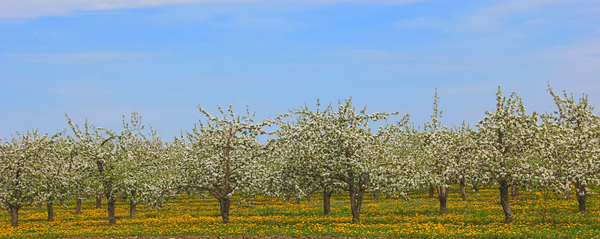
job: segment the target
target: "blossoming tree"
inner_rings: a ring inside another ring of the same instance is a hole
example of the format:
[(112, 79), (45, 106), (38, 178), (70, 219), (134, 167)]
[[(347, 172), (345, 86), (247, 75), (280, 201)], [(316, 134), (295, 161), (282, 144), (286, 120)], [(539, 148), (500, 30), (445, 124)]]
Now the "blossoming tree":
[(520, 185), (535, 181), (536, 174), (537, 160), (535, 144), (539, 126), (537, 122), (538, 116), (536, 112), (531, 115), (526, 114), (524, 106), (520, 98), (514, 92), (509, 99), (503, 96), (499, 86), (498, 92), (496, 94), (497, 104), (493, 112), (486, 111), (486, 117), (477, 123), (478, 129), (477, 139), (478, 159), (478, 164), (482, 174), (489, 173), (495, 182), (499, 184), (501, 204), (505, 215), (504, 223), (509, 223), (513, 221), (513, 215), (508, 195), (509, 189), (513, 184)]
[(200, 112), (209, 119), (206, 123), (201, 122), (193, 128), (192, 132), (188, 134), (189, 146), (180, 166), (185, 175), (183, 187), (205, 191), (220, 202), (222, 223), (229, 224), (230, 197), (237, 191), (248, 193), (256, 193), (263, 189), (264, 182), (267, 178), (266, 150), (258, 141), (257, 136), (267, 133), (263, 128), (274, 121), (268, 120), (255, 124), (249, 111), (247, 116), (236, 116), (231, 106), (225, 112), (222, 108), (218, 107), (223, 117), (218, 118), (210, 114), (203, 108), (198, 106)]
[(306, 107), (292, 111), (292, 114), (299, 115), (301, 120), (297, 121), (292, 133), (303, 141), (288, 141), (294, 145), (285, 146), (297, 152), (298, 159), (304, 167), (313, 167), (317, 169), (314, 173), (319, 173), (318, 177), (330, 180), (334, 187), (349, 193), (351, 203), (352, 219), (354, 223), (360, 223), (360, 212), (364, 193), (369, 189), (378, 188), (384, 174), (379, 169), (381, 159), (385, 157), (387, 153), (383, 147), (379, 147), (378, 135), (371, 133), (368, 127), (368, 122), (387, 118), (390, 114), (382, 113), (366, 114), (366, 108), (357, 112), (349, 99), (339, 103), (336, 111), (331, 105), (322, 111), (313, 111)]

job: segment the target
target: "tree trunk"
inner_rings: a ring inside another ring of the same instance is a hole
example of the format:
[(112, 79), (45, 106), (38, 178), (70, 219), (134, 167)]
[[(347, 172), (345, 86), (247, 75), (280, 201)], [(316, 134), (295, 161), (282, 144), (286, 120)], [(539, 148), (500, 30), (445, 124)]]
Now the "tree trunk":
[(116, 224), (115, 207), (116, 200), (114, 199), (107, 199), (107, 207), (109, 223), (111, 226)]
[(326, 188), (324, 191), (323, 207), (324, 211), (324, 215), (329, 216), (331, 212), (330, 207), (330, 202), (333, 191), (334, 190), (330, 191), (329, 192)]
[(64, 205), (64, 199), (60, 199), (59, 204), (60, 206)]
[(131, 190), (131, 198), (129, 199), (130, 205), (130, 218), (134, 218), (136, 215), (136, 207), (137, 203), (135, 201), (136, 192), (135, 190)]
[(101, 208), (102, 197), (100, 196), (96, 196), (96, 208), (99, 209)]
[(474, 191), (474, 192), (478, 193), (479, 191), (479, 186), (477, 182), (476, 181), (472, 181), (472, 188)]
[(76, 209), (76, 214), (81, 214), (81, 209), (82, 199), (78, 198), (77, 200)]
[(429, 191), (429, 198), (434, 198), (434, 189), (435, 191), (433, 184), (430, 184)]
[(500, 188), (499, 186), (501, 203), (503, 210), (505, 214), (505, 223), (511, 223), (513, 220), (513, 218), (511, 206), (509, 202), (509, 195), (508, 197), (510, 185), (505, 180), (501, 180), (500, 182), (499, 180)]
[(586, 210), (586, 196), (588, 195), (579, 195), (578, 193), (577, 197), (578, 205), (579, 212), (585, 212)]
[(576, 197), (578, 202), (578, 206), (579, 212), (585, 212), (586, 210), (586, 196), (587, 198), (586, 191), (586, 185), (581, 184), (580, 182), (576, 182)]
[(54, 214), (53, 205), (53, 201), (48, 201), (47, 204), (47, 212), (48, 216), (47, 221), (49, 222), (53, 222), (54, 220)]
[(135, 200), (131, 199), (130, 200), (130, 218), (134, 218), (136, 215), (136, 205)]
[(448, 187), (438, 186), (437, 185), (438, 196), (438, 197), (440, 204), (440, 215), (445, 215), (447, 211), (447, 206), (446, 208), (447, 202)]
[(313, 204), (313, 198), (312, 193), (308, 195), (308, 203), (311, 207)]
[(224, 224), (228, 224), (229, 222), (229, 218), (230, 202), (230, 198), (219, 198), (220, 207), (221, 209), (222, 223)]
[(567, 200), (571, 199), (571, 191), (566, 191), (564, 194), (564, 198)]
[(18, 227), (18, 211), (20, 208), (20, 206), (9, 205), (9, 207), (11, 218), (11, 225), (14, 227)]
[(353, 217), (352, 222), (357, 224), (360, 223), (360, 213), (362, 202), (364, 191), (364, 190), (355, 189), (351, 188), (350, 194), (351, 206), (352, 215)]
[(379, 202), (378, 191), (376, 190), (374, 190), (373, 193), (374, 200), (375, 202)]
[(461, 178), (460, 183), (460, 191), (462, 198), (463, 201), (467, 201), (467, 197), (466, 188), (465, 186), (466, 182), (464, 178), (465, 177)]
[(296, 196), (295, 204), (296, 202), (296, 204), (300, 204), (300, 197)]
[(511, 192), (512, 200), (513, 200), (517, 201), (519, 198), (519, 186), (515, 184), (514, 183), (511, 187)]

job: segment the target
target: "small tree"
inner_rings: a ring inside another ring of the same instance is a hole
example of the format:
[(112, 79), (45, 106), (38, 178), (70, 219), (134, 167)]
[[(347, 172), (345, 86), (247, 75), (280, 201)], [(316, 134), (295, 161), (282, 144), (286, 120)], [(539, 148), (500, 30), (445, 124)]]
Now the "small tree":
[(467, 177), (472, 179), (474, 174), (471, 169), (475, 163), (471, 154), (473, 145), (468, 137), (469, 128), (463, 123), (462, 128), (456, 128), (449, 129), (440, 123), (439, 119), (443, 114), (438, 109), (439, 98), (436, 91), (434, 98), (432, 121), (425, 123), (423, 132), (418, 133), (418, 148), (412, 151), (417, 159), (421, 159), (416, 162), (421, 173), (420, 181), (425, 186), (434, 185), (438, 193), (438, 198), (440, 205), (440, 215), (446, 214), (446, 208), (449, 186), (456, 181), (460, 183), (463, 200), (466, 200), (465, 182)]
[[(303, 114), (297, 114), (294, 122), (284, 121), (283, 119), (291, 115), (285, 114), (278, 117), (277, 123), (280, 129), (272, 133), (277, 135), (277, 139), (272, 145), (274, 149), (271, 155), (272, 163), (274, 167), (273, 171), (276, 175), (271, 178), (275, 179), (270, 188), (271, 195), (285, 198), (289, 193), (293, 193), (301, 197), (308, 197), (310, 205), (312, 202), (312, 194), (318, 191), (323, 192), (323, 212), (326, 216), (330, 215), (330, 200), (333, 193), (337, 190), (331, 178), (323, 177), (323, 169), (317, 165), (308, 163), (310, 156), (319, 153), (315, 151), (315, 145), (310, 144), (312, 138), (321, 137), (323, 133), (316, 128), (311, 128), (309, 125), (310, 118)], [(317, 110), (316, 114), (320, 114), (319, 110)]]
[(43, 182), (40, 186), (40, 190), (36, 200), (38, 203), (45, 202), (47, 207), (47, 212), (48, 216), (47, 221), (54, 221), (54, 211), (53, 207), (56, 202), (62, 202), (70, 197), (72, 193), (71, 191), (73, 181), (72, 178), (79, 173), (74, 170), (78, 167), (73, 159), (75, 155), (72, 149), (72, 146), (74, 142), (72, 138), (63, 135), (48, 145), (41, 160), (43, 162), (40, 167), (40, 172), (44, 172), (40, 176), (40, 181)]
[(360, 212), (364, 193), (369, 189), (377, 189), (384, 173), (378, 171), (381, 161), (388, 153), (380, 146), (379, 135), (371, 133), (367, 122), (387, 118), (389, 114), (383, 113), (366, 114), (366, 108), (357, 113), (350, 100), (339, 102), (337, 111), (330, 106), (323, 111), (318, 110), (314, 112), (306, 107), (291, 112), (301, 118), (292, 129), (295, 136), (302, 140), (290, 141), (293, 145), (286, 145), (287, 149), (296, 151), (297, 158), (304, 167), (313, 167), (317, 169), (313, 173), (319, 173), (318, 177), (332, 181), (334, 187), (349, 193), (354, 224), (360, 222)]
[[(110, 226), (116, 224), (115, 205), (118, 198), (126, 197), (130, 191), (126, 191), (128, 183), (132, 183), (128, 179), (132, 171), (138, 170), (137, 165), (133, 163), (134, 158), (130, 147), (130, 139), (134, 137), (132, 131), (143, 128), (141, 125), (141, 117), (134, 111), (131, 117), (131, 124), (127, 123), (123, 119), (123, 125), (124, 129), (119, 135), (107, 129), (85, 124), (85, 131), (83, 132), (67, 117), (70, 126), (78, 140), (77, 145), (79, 155), (90, 161), (86, 164), (89, 168), (85, 171), (89, 174), (89, 177), (94, 178), (93, 182), (97, 193), (102, 194), (107, 201), (107, 213)], [(99, 198), (97, 198), (97, 207), (99, 202)]]
[(59, 134), (51, 136), (47, 134), (40, 136), (36, 130), (30, 132), (28, 131), (22, 134), (17, 132), (17, 138), (12, 138), (12, 140), (1, 145), (0, 158), (0, 202), (9, 209), (11, 217), (11, 224), (14, 228), (18, 226), (18, 211), (24, 206), (32, 204), (39, 196), (43, 190), (44, 183), (43, 176), (45, 172), (42, 169), (44, 163), (44, 159), (51, 150), (49, 149)]

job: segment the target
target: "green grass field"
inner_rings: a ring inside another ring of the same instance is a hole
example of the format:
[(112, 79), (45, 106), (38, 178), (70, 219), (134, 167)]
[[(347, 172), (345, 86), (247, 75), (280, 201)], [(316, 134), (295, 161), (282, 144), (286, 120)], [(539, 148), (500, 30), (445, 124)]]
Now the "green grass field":
[(313, 206), (308, 205), (305, 199), (296, 205), (293, 199), (288, 202), (273, 198), (260, 196), (240, 204), (240, 197), (232, 198), (231, 224), (221, 225), (218, 203), (215, 199), (183, 196), (170, 201), (171, 205), (159, 210), (147, 210), (145, 206), (139, 204), (137, 218), (128, 218), (128, 204), (120, 201), (117, 207), (117, 225), (110, 227), (106, 218), (106, 209), (96, 209), (94, 200), (85, 201), (80, 215), (75, 214), (74, 203), (70, 203), (67, 208), (55, 206), (55, 222), (47, 222), (46, 208), (27, 207), (20, 210), (20, 226), (16, 228), (11, 227), (9, 214), (5, 209), (0, 215), (0, 238), (45, 238), (178, 235), (285, 235), (375, 237), (476, 238), (592, 238), (600, 236), (600, 211), (597, 195), (588, 196), (588, 212), (577, 213), (577, 202), (574, 195), (568, 200), (548, 192), (521, 190), (521, 200), (511, 202), (514, 214), (514, 222), (508, 225), (503, 224), (504, 215), (499, 202), (498, 190), (493, 187), (482, 189), (479, 194), (469, 192), (467, 203), (462, 201), (456, 187), (450, 190), (448, 205), (448, 215), (438, 216), (439, 205), (436, 199), (428, 199), (425, 190), (411, 192), (409, 200), (380, 196), (380, 202), (374, 202), (370, 194), (366, 195), (361, 214), (361, 224), (352, 224), (348, 196), (338, 195), (332, 198), (332, 216), (322, 216), (322, 199), (316, 195)]

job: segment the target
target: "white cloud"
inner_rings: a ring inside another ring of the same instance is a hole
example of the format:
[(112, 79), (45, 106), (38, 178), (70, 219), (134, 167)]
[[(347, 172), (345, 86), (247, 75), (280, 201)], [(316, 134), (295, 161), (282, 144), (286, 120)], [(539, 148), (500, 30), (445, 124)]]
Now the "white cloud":
[[(469, 16), (464, 19), (465, 25), (468, 29), (481, 30), (494, 30), (504, 22), (508, 18), (515, 15), (522, 15), (534, 13), (543, 8), (559, 5), (562, 5), (566, 7), (574, 7), (578, 9), (576, 14), (585, 13), (582, 11), (592, 11), (590, 13), (596, 12), (590, 9), (598, 9), (600, 3), (596, 0), (510, 0), (480, 10), (473, 15)], [(540, 24), (549, 21), (546, 19), (533, 19), (528, 22)]]
[(31, 18), (46, 16), (69, 15), (77, 11), (110, 10), (128, 8), (150, 7), (164, 5), (199, 4), (222, 3), (251, 3), (255, 2), (276, 3), (284, 3), (289, 2), (303, 4), (326, 4), (342, 2), (380, 4), (405, 4), (422, 1), (424, 0), (87, 0), (83, 1), (79, 0), (23, 0), (13, 1), (7, 0), (5, 1), (0, 1), (0, 19), (8, 19)]
[(81, 52), (79, 53), (57, 53), (53, 54), (43, 53), (8, 53), (0, 54), (1, 56), (10, 57), (14, 57), (21, 61), (30, 62), (55, 63), (80, 64), (92, 63), (100, 61), (105, 61), (125, 59), (135, 59), (144, 58), (152, 55), (150, 53), (140, 52)]

